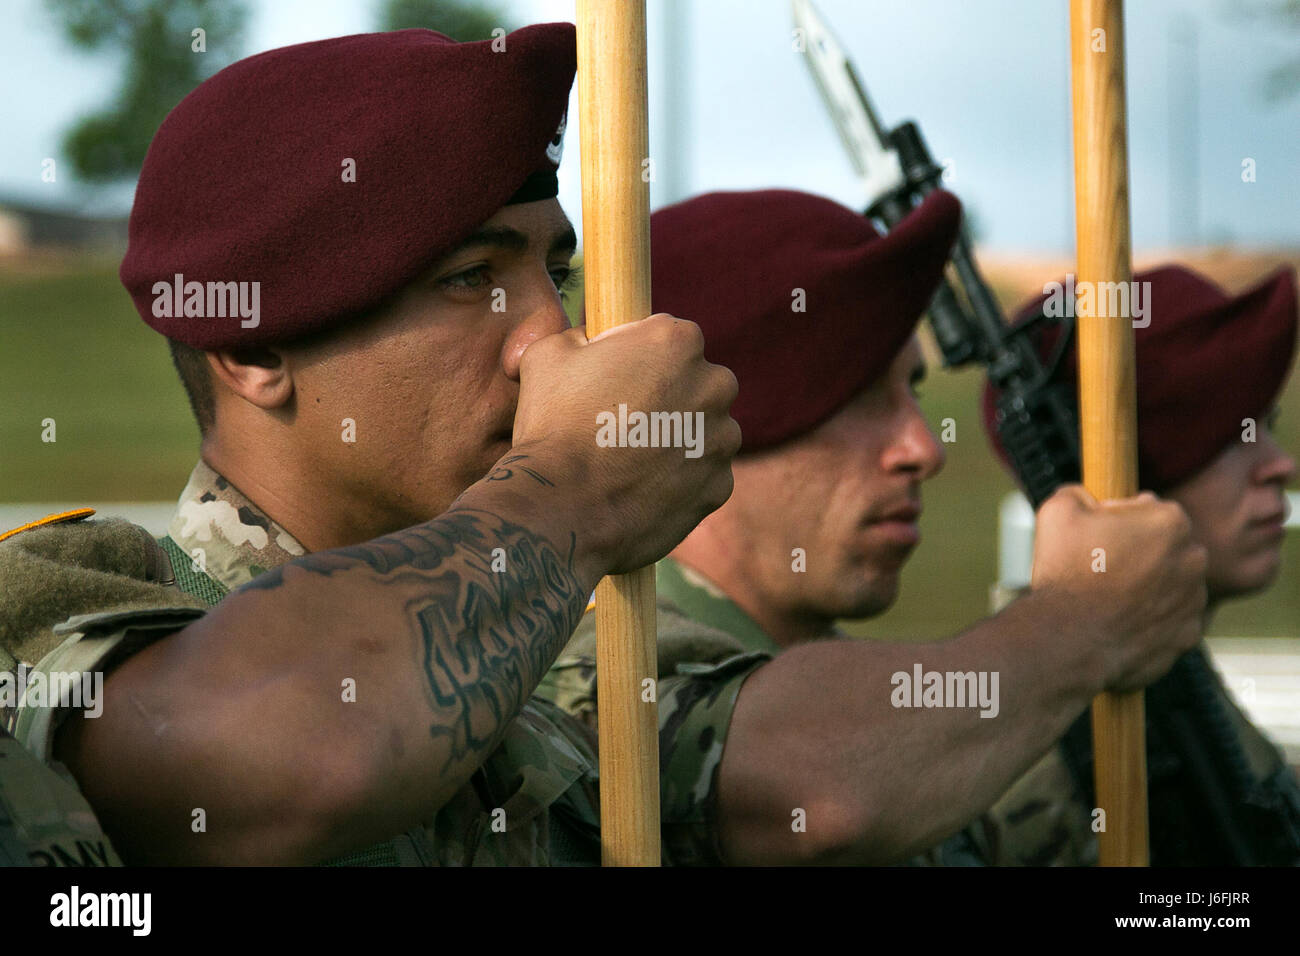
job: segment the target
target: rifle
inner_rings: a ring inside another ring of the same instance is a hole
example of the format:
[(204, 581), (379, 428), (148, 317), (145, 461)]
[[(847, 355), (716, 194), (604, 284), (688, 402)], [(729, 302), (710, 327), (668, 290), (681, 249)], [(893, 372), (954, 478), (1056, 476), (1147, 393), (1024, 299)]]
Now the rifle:
[[(1300, 865), (1300, 784), (1284, 761), (1267, 775), (1254, 772), (1225, 705), (1224, 690), (1202, 647), (1182, 656), (1167, 675), (1146, 689), (1151, 855), (1152, 865)], [(1058, 370), (1074, 342), (1073, 318), (1050, 318), (1041, 312), (1010, 327), (973, 257), (968, 232), (964, 223), (945, 274), (928, 309), (928, 319), (947, 369), (980, 363), (998, 394), (995, 417), (997, 434), (1034, 509), (1062, 484), (1081, 480), (1077, 398), (1059, 379)], [(864, 214), (887, 230), (897, 225), (929, 192), (941, 187), (943, 168), (935, 163), (916, 123), (908, 120), (888, 131), (882, 126), (852, 63), (809, 0), (792, 0), (796, 27), (803, 32), (809, 67), (869, 198)], [(1061, 740), (1064, 757), (1088, 806), (1095, 806), (1091, 724), (1085, 711)], [(1061, 331), (1049, 354), (1040, 349), (1041, 334), (1054, 322)]]

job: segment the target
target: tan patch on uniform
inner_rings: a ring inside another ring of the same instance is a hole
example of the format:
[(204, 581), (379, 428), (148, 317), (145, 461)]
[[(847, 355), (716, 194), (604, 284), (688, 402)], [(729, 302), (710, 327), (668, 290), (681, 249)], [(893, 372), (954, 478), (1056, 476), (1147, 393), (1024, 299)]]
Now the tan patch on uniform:
[(206, 542), (212, 540), (212, 530), (214, 526), (221, 531), (231, 545), (236, 546), (249, 543), (258, 550), (265, 548), (269, 540), (266, 530), (256, 525), (245, 524), (239, 517), (237, 509), (228, 502), (220, 500), (202, 502), (191, 499), (183, 502), (177, 512), (185, 523), (182, 532), (183, 537), (193, 537), (199, 541)]
[(290, 535), (286, 531), (282, 531), (277, 535), (276, 544), (288, 553), (295, 556), (302, 556), (306, 553), (304, 548)]

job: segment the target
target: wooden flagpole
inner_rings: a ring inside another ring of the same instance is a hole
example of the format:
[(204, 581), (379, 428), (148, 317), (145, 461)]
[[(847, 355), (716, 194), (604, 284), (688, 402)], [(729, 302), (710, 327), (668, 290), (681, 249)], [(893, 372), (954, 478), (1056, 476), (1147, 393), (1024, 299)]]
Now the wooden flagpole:
[[(649, 186), (644, 164), (648, 157), (645, 0), (577, 0), (577, 73), (579, 101), (586, 318), (588, 337), (650, 314)], [(596, 589), (597, 655), (597, 699), (599, 730), (602, 858), (604, 865), (660, 865), (657, 705), (643, 682), (657, 680), (654, 567), (603, 579)]]
[[(1077, 258), (1076, 285), (1092, 291), (1093, 316), (1078, 315), (1079, 406), (1084, 485), (1098, 501), (1132, 496), (1138, 491), (1134, 339), (1130, 316), (1107, 316), (1101, 283), (1130, 283), (1131, 264), (1122, 0), (1070, 0)], [(1099, 833), (1102, 866), (1144, 866), (1148, 864), (1148, 832), (1143, 692), (1104, 693), (1093, 700), (1092, 711), (1097, 802), (1105, 814), (1105, 830)]]

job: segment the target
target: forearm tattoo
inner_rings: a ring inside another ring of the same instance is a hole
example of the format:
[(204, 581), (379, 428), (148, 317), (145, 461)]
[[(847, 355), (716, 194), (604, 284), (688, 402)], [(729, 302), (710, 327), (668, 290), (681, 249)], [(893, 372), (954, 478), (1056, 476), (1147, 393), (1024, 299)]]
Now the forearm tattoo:
[[(587, 593), (572, 570), (572, 533), (569, 560), (562, 560), (544, 539), (492, 515), (460, 513), (454, 516), (454, 523), (467, 537), (484, 538), (488, 550), (464, 559), (460, 570), (449, 570), (434, 581), (434, 594), (415, 610), (422, 642), (422, 664), (433, 712), (441, 718), (430, 727), (434, 737), (446, 737), (450, 747), (449, 763), (486, 750), (496, 741), (499, 732), (518, 712), (580, 620), (587, 602)], [(489, 554), (493, 547), (503, 547), (506, 571), (496, 572), (478, 554)]]
[(425, 689), (433, 716), (430, 733), (447, 742), (449, 753), (444, 772), (460, 761), (484, 759), (509, 721), (514, 718), (580, 620), (587, 602), (587, 591), (573, 570), (576, 535), (570, 532), (569, 554), (561, 557), (547, 539), (490, 512), (459, 507), (430, 522), (357, 545), (308, 555), (261, 575), (245, 587), (270, 590), (280, 587), (287, 567), (329, 576), (365, 567), (385, 576), (389, 599), (403, 600), (413, 637), (417, 639)]

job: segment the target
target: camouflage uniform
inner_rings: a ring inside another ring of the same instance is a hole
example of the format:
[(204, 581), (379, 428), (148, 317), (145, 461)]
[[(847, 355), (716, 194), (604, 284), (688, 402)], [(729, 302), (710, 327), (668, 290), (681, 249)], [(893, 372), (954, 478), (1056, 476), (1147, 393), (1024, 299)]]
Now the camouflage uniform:
[(989, 863), (1006, 866), (1090, 866), (1098, 863), (1098, 842), (1091, 830), (1091, 815), (1081, 792), (1059, 746), (1053, 746), (1007, 791), (981, 819), (990, 847)]
[[(658, 705), (661, 801), (664, 847), (680, 863), (705, 864), (723, 861), (716, 820), (717, 776), (732, 712), (744, 680), (776, 652), (776, 646), (732, 604), (719, 596), (735, 615), (688, 616), (674, 600), (681, 567), (667, 559), (658, 565), (657, 600), (658, 668), (656, 695)], [(535, 691), (596, 730), (596, 621), (590, 607), (571, 640)]]
[[(980, 820), (989, 844), (989, 861), (995, 865), (1032, 866), (1093, 866), (1099, 861), (1099, 838), (1093, 830), (1092, 808), (1069, 765), (1062, 745), (1054, 746), (1042, 756), (995, 804)], [(1268, 779), (1284, 761), (1282, 753), (1248, 719), (1220, 682), (1216, 693), (1256, 780)], [(995, 587), (992, 610), (996, 613), (1029, 589)], [(1165, 809), (1154, 802), (1150, 807), (1153, 818)]]
[[(1098, 861), (1098, 843), (1089, 806), (1066, 763), (1060, 746), (1049, 749), (991, 808), (941, 844), (909, 860), (909, 865), (976, 866), (1094, 866)], [(689, 691), (696, 667), (703, 676), (720, 654), (692, 656), (689, 639), (698, 632), (723, 632), (734, 639), (733, 652), (744, 651), (768, 659), (780, 649), (762, 629), (706, 577), (668, 558), (658, 564), (660, 674), (679, 673), (673, 681), (661, 680), (661, 726), (669, 726), (675, 707), (669, 695), (690, 697), (707, 693), (703, 685)], [(540, 688), (565, 709), (595, 723), (594, 624), (588, 615)], [(687, 792), (700, 780), (713, 778), (721, 758), (721, 744), (712, 759), (704, 759), (701, 747), (690, 760), (669, 751), (661, 736), (662, 787), (664, 794)], [(1224, 699), (1257, 776), (1262, 780), (1277, 761), (1274, 749), (1246, 720), (1225, 694)], [(713, 742), (725, 740), (735, 699), (734, 693), (714, 707), (694, 713), (692, 733)]]
[[(79, 654), (69, 653), (60, 622), (72, 612), (88, 611), (105, 598), (107, 575), (89, 567), (69, 567), (58, 545), (69, 533), (63, 521), (84, 518), (87, 512), (52, 517), (4, 535), (0, 547), (0, 593), (6, 596), (4, 611), (0, 616), (0, 667), (10, 688), (16, 691), (23, 671), (28, 693), (12, 707), (0, 701), (0, 865), (87, 866), (121, 866), (120, 860), (69, 772), (52, 758), (43, 740), (32, 753), (13, 736), (39, 737), (67, 711), (36, 695), (34, 685), (56, 672), (71, 673), (95, 669), (97, 649), (87, 642)], [(148, 594), (142, 550), (148, 535), (132, 533), (118, 538), (115, 549), (101, 533), (91, 537), (88, 550), (100, 562), (122, 565), (130, 570), (121, 579), (110, 614), (117, 613)], [(132, 527), (120, 521), (118, 529)]]
[[(189, 623), (235, 588), (305, 552), (300, 544), (220, 475), (200, 461), (183, 492), (165, 538), (155, 542), (135, 526), (120, 520), (88, 522), (19, 535), (48, 552), (47, 567), (35, 568), (32, 554), (17, 562), (27, 577), (18, 592), (36, 609), (19, 615), (23, 626), (0, 632), (0, 641), (37, 657), (40, 669), (105, 669), (135, 650)], [(379, 845), (331, 862), (338, 865), (543, 865), (600, 863), (596, 734), (535, 695), (507, 728), (503, 741), (467, 784), (422, 825)], [(663, 813), (665, 863), (719, 863), (711, 837), (699, 831), (693, 805), (711, 803), (712, 791), (705, 788), (681, 803), (686, 819)], [(58, 714), (20, 711), (14, 735), (30, 750), (48, 760)], [(108, 567), (92, 570), (89, 553)], [(105, 557), (106, 542), (122, 553)], [(45, 588), (37, 584), (38, 573), (52, 582)], [(66, 621), (68, 607), (81, 613)], [(0, 559), (0, 585), (5, 565)]]
[[(991, 849), (990, 861), (998, 865), (1065, 866), (1095, 866), (1099, 858), (1099, 837), (1093, 830), (1092, 808), (1069, 766), (1062, 745), (1054, 746), (999, 799), (983, 819)], [(1251, 778), (1260, 782), (1272, 778), (1286, 764), (1282, 752), (1250, 722), (1220, 682), (1217, 696), (1246, 761)], [(1176, 809), (1159, 801), (1155, 790), (1148, 793), (1151, 820), (1169, 817), (1177, 820)], [(1278, 785), (1294, 795), (1298, 789), (1293, 774), (1281, 778)], [(1180, 794), (1165, 789), (1160, 793), (1165, 801), (1181, 802)], [(1186, 865), (1186, 861), (1178, 858), (1152, 862), (1156, 865)], [(1156, 769), (1149, 752), (1148, 757), (1149, 782)]]
[[(657, 565), (657, 610), (661, 787), (663, 813), (693, 823), (697, 845), (707, 838), (717, 841), (716, 782), (731, 717), (744, 678), (781, 651), (778, 645), (711, 580), (668, 557)], [(595, 618), (589, 612), (537, 691), (593, 727), (596, 723)], [(989, 850), (983, 827), (976, 824), (927, 853), (908, 861), (913, 865), (980, 865), (986, 861)], [(715, 844), (714, 852), (721, 857), (721, 848)]]
[(61, 767), (45, 766), (4, 730), (0, 728), (0, 866), (22, 866), (29, 865), (89, 867), (122, 865), (120, 860), (98, 824), (93, 812), (73, 781)]

